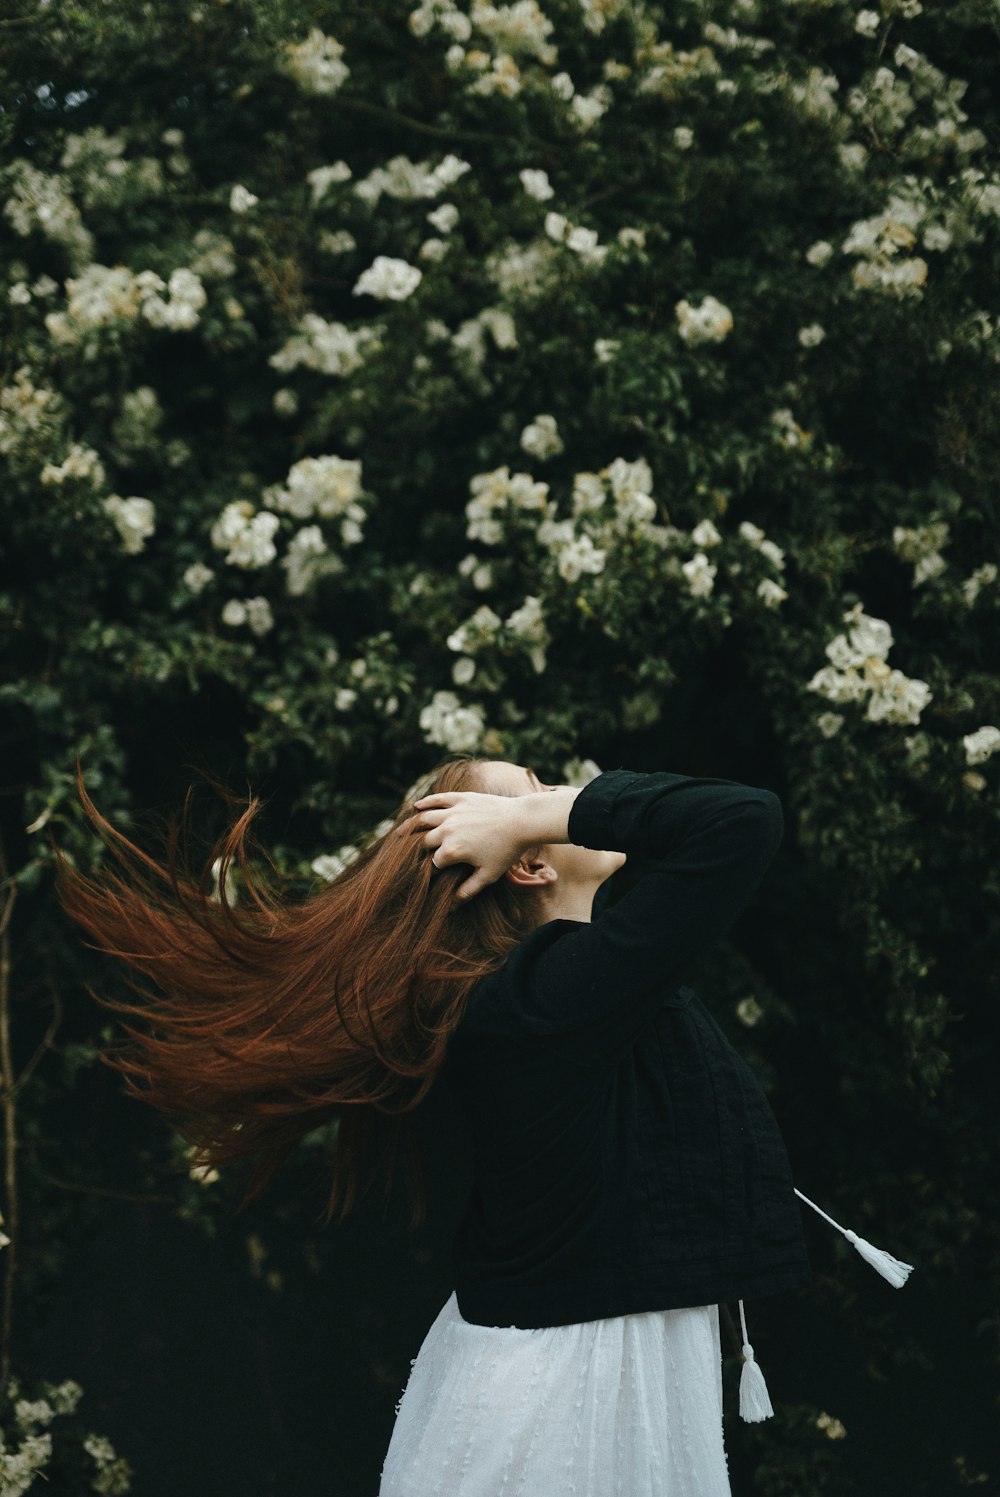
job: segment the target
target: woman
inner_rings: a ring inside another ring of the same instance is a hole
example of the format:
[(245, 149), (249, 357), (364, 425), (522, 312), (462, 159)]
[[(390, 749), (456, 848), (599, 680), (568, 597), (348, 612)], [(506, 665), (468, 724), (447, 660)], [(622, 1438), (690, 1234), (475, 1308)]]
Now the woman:
[[(249, 1160), (250, 1183), (239, 1210), (261, 1192), (297, 1140), (331, 1117), (339, 1121), (326, 1221), (339, 1200), (341, 1219), (355, 1200), (366, 1145), (389, 1136), (389, 1189), (399, 1147), (413, 1145), (404, 1118), (438, 1081), (458, 1093), (472, 1136), (476, 1177), (454, 1247), (454, 1291), (434, 1322), (413, 1365), (382, 1472), (380, 1497), (560, 1497), (730, 1497), (723, 1437), (719, 1302), (739, 1298), (744, 1357), (739, 1410), (750, 1420), (773, 1412), (747, 1337), (741, 1296), (798, 1288), (811, 1280), (785, 1148), (763, 1091), (682, 977), (727, 931), (755, 893), (783, 835), (781, 804), (772, 792), (721, 779), (614, 769), (579, 787), (544, 785), (521, 764), (457, 755), (446, 761), (326, 888), (299, 902), (269, 892), (251, 878), (244, 850), (255, 801), (217, 845), (218, 896), (178, 871), (173, 833), (166, 871), (111, 828), (77, 783), (87, 814), (123, 864), (139, 860), (171, 889), (168, 899), (138, 868), (103, 885), (59, 863), (59, 893), (67, 910), (105, 947), (158, 984), (145, 1005), (97, 1000), (152, 1025), (150, 1034), (126, 1024), (133, 1049), (101, 1057), (124, 1074), (129, 1092), (161, 1110), (209, 1166)], [(594, 921), (595, 891), (631, 857), (641, 862), (640, 878)], [(226, 896), (227, 871), (235, 853), (252, 903), (237, 910)], [(410, 1150), (415, 1223), (422, 1217), (417, 1156)], [(879, 1254), (885, 1275), (910, 1268)]]

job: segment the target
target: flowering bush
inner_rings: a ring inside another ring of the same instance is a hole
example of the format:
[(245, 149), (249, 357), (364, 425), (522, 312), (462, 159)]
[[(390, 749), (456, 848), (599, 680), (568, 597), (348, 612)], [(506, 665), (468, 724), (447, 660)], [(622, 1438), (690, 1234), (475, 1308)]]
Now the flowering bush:
[[(123, 822), (161, 775), (174, 787), (179, 745), (218, 732), (256, 787), (279, 786), (291, 831), (275, 853), (302, 880), (334, 876), (424, 767), (446, 749), (500, 754), (581, 784), (600, 761), (766, 780), (782, 793), (787, 825), (772, 922), (789, 940), (758, 966), (728, 951), (720, 986), (760, 1065), (781, 1044), (800, 1161), (863, 1183), (853, 1216), (894, 1221), (903, 1257), (954, 1271), (954, 1221), (981, 1210), (985, 1152), (949, 1116), (994, 1004), (1000, 718), (996, 472), (1000, 179), (985, 5), (892, 0), (861, 10), (843, 0), (543, 0), (375, 0), (326, 22), (305, 2), (89, 7), (53, 0), (6, 36), (0, 291), (7, 312), (0, 423), (7, 586), (0, 596), (6, 680), (0, 689), (11, 784), (2, 805), (4, 858), (12, 954), (6, 1014), (27, 978), (26, 924), (54, 987), (72, 984), (76, 951), (52, 903), (46, 826), (81, 864), (98, 858), (74, 795), (75, 754), (102, 809)], [(793, 1095), (819, 1053), (835, 1075), (825, 1110)], [(139, 58), (155, 70), (156, 87), (126, 88)], [(980, 1277), (999, 1267), (981, 1246)]]

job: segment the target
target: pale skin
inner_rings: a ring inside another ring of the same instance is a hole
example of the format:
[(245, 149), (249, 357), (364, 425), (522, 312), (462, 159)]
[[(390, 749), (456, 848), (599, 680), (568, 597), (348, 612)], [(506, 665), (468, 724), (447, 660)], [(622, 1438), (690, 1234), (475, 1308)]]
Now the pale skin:
[(494, 761), (489, 766), (490, 783), (500, 788), (494, 793), (449, 790), (415, 800), (418, 813), (401, 824), (399, 831), (421, 834), (421, 843), (441, 869), (457, 863), (473, 865), (474, 871), (457, 889), (457, 899), (466, 900), (502, 876), (519, 889), (539, 891), (544, 921), (561, 918), (590, 923), (595, 892), (628, 858), (622, 851), (589, 849), (570, 842), (567, 831), (568, 817), (580, 787), (545, 785), (530, 769), (512, 762)]

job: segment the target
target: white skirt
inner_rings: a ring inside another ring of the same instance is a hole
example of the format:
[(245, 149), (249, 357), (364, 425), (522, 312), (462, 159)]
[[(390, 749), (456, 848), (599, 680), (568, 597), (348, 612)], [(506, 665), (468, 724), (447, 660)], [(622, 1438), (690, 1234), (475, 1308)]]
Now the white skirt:
[(640, 1313), (550, 1328), (484, 1327), (463, 1321), (453, 1293), (438, 1315), (419, 1349), (401, 1401), (381, 1476), (379, 1497), (626, 1497), (732, 1497), (722, 1427), (722, 1364), (718, 1304)]

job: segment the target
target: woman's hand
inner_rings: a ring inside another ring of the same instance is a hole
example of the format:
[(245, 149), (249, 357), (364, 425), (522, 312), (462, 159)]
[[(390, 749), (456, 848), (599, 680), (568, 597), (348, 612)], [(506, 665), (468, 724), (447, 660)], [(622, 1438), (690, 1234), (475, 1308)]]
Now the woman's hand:
[(533, 843), (528, 833), (524, 802), (535, 799), (535, 794), (517, 797), (468, 791), (449, 791), (428, 795), (414, 802), (418, 813), (400, 824), (400, 830), (421, 834), (421, 843), (439, 869), (458, 863), (471, 864), (476, 871), (458, 887), (456, 897), (464, 901), (473, 897), (483, 888), (499, 879)]

